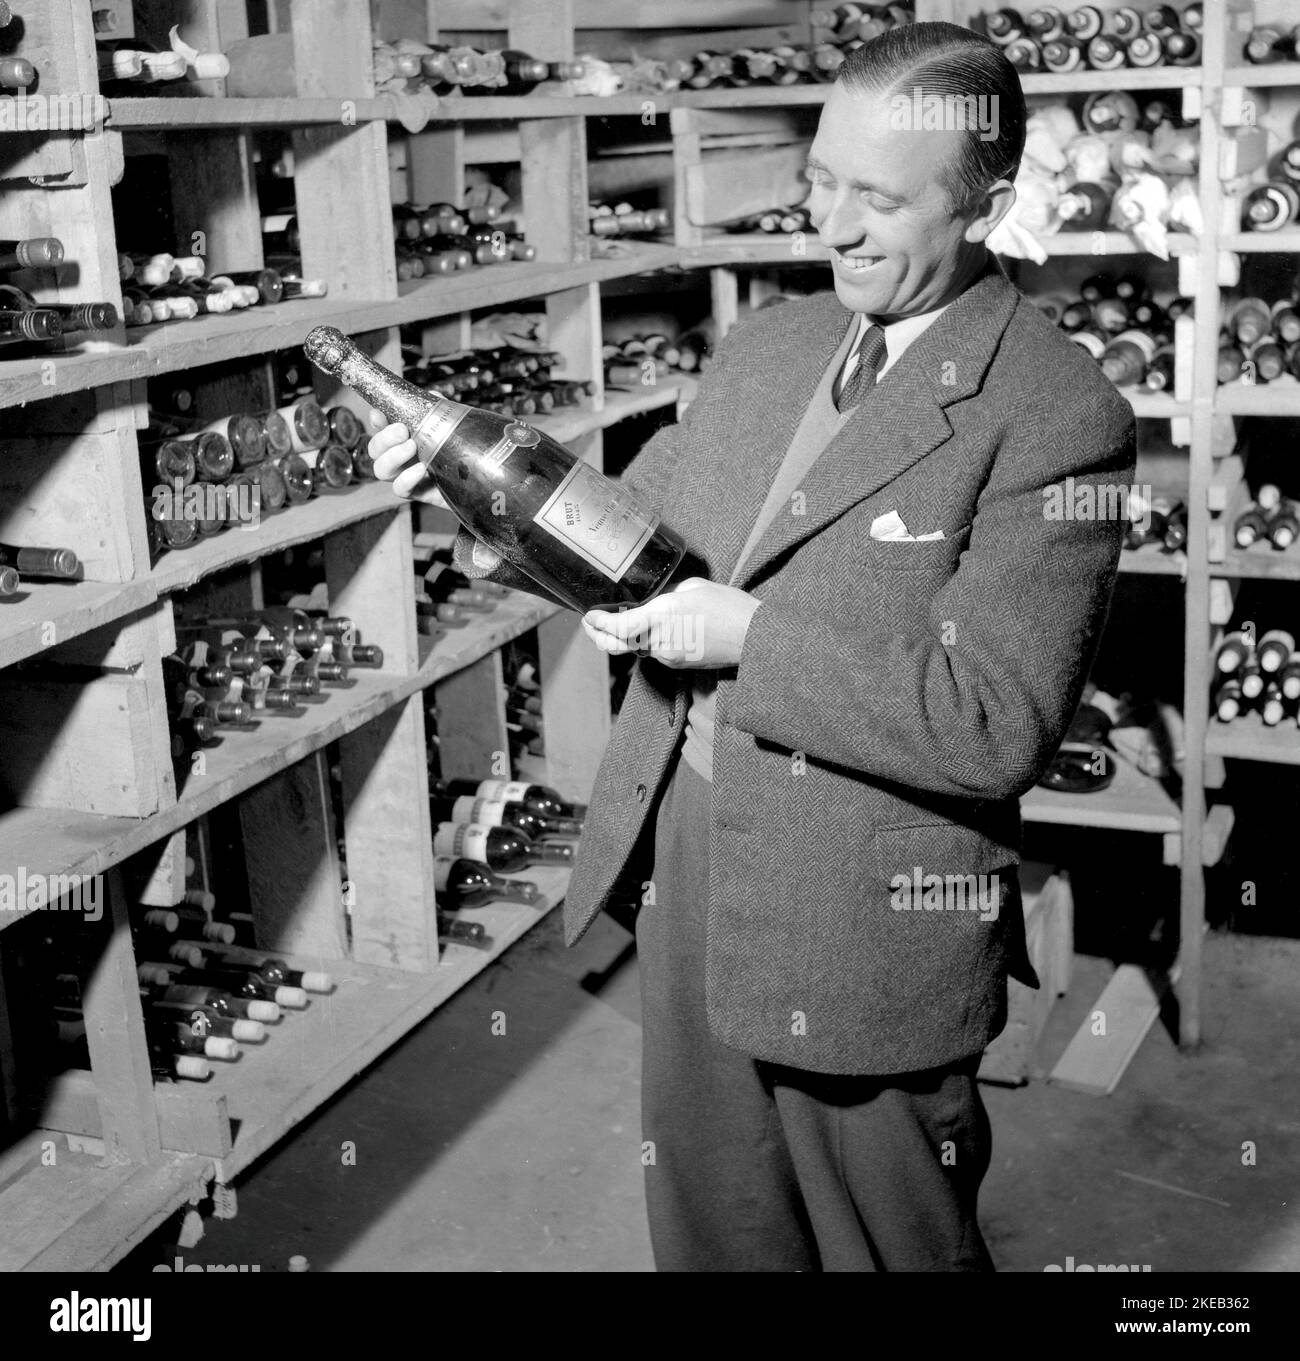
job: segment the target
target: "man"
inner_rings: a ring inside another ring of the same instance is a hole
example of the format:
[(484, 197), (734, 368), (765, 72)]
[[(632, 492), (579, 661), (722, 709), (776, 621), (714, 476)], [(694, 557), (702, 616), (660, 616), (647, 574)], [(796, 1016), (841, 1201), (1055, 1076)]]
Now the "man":
[[(984, 243), (1011, 206), (1026, 117), (1017, 75), (996, 47), (952, 24), (919, 24), (889, 33), (851, 54), (829, 94), (808, 160), (812, 222), (831, 253), (835, 292), (765, 310), (728, 334), (683, 421), (653, 438), (626, 473), (703, 564), (696, 575), (635, 610), (585, 615), (586, 633), (605, 652), (642, 654), (598, 776), (565, 908), (570, 942), (619, 894), (635, 893), (644, 1014), (643, 1101), (647, 1202), (659, 1270), (991, 1270), (976, 1219), (976, 1196), (990, 1156), (989, 1126), (974, 1079), (981, 1052), (1004, 1026), (1007, 973), (1032, 984), (1018, 893), (1019, 796), (1038, 780), (1076, 708), (1112, 593), (1123, 527), (1115, 521), (1052, 518), (1053, 487), (1132, 481), (1135, 427), (1130, 409), (1090, 361), (1011, 287)], [(372, 441), (378, 471), (406, 495), (428, 494), (404, 429), (395, 426)], [(992, 114), (918, 120), (918, 107)]]

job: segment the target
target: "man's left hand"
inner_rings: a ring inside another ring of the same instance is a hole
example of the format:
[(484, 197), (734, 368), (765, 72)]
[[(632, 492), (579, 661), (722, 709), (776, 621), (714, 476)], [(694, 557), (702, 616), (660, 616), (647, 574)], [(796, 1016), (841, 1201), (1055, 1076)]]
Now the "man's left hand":
[(692, 576), (643, 605), (618, 612), (592, 610), (583, 615), (582, 623), (588, 637), (610, 656), (634, 652), (672, 668), (719, 669), (738, 665), (750, 620), (761, 602), (756, 597), (733, 587)]

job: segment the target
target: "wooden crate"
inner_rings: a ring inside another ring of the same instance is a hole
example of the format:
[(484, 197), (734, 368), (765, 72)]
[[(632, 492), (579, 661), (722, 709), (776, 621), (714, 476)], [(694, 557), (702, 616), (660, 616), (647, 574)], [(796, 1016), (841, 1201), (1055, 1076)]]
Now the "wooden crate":
[(1073, 902), (1067, 875), (1040, 862), (1026, 862), (1021, 868), (1021, 889), (1028, 955), (1042, 985), (1036, 991), (1014, 979), (1008, 979), (1008, 1017), (1006, 1027), (985, 1052), (978, 1072), (981, 1080), (1021, 1085), (1034, 1073), (1036, 1045), (1056, 999), (1068, 990), (1073, 958)]

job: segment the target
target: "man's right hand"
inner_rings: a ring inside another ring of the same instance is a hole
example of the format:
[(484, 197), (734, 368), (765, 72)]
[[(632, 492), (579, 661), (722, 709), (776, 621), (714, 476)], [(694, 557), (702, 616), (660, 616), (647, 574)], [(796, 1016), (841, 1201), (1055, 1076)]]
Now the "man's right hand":
[(369, 441), (368, 452), (373, 462), (376, 479), (392, 481), (394, 494), (445, 509), (449, 508), (432, 478), (418, 458), (415, 443), (403, 423), (385, 424), (385, 418), (379, 411), (372, 409), (369, 416), (370, 427), (376, 432)]

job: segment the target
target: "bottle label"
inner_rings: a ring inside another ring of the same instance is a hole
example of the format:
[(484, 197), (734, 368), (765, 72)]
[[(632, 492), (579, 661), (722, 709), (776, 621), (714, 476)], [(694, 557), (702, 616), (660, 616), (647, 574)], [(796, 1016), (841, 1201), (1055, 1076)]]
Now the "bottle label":
[(590, 465), (578, 460), (534, 517), (533, 521), (614, 582), (620, 580), (659, 526), (659, 516), (645, 514), (629, 490), (612, 482)]
[(521, 422), (513, 422), (506, 427), (500, 440), (482, 454), (483, 460), (494, 467), (499, 467), (519, 448), (532, 448), (540, 442), (540, 435), (535, 429)]
[(487, 839), (490, 828), (483, 825), (443, 822), (435, 835), (433, 849), (436, 856), (460, 857), (486, 863), (487, 858)]
[(506, 781), (497, 779), (482, 781), (478, 787), (477, 797), (487, 800), (505, 802), (523, 802), (530, 784), (524, 781)]
[(440, 401), (435, 403), (427, 415), (412, 434), (420, 455), (426, 463), (433, 459), (441, 450), (459, 424), (468, 413), (469, 408), (459, 403)]
[(486, 826), (505, 826), (505, 801), (488, 799), (480, 797), (473, 800), (472, 813), (468, 820)]

